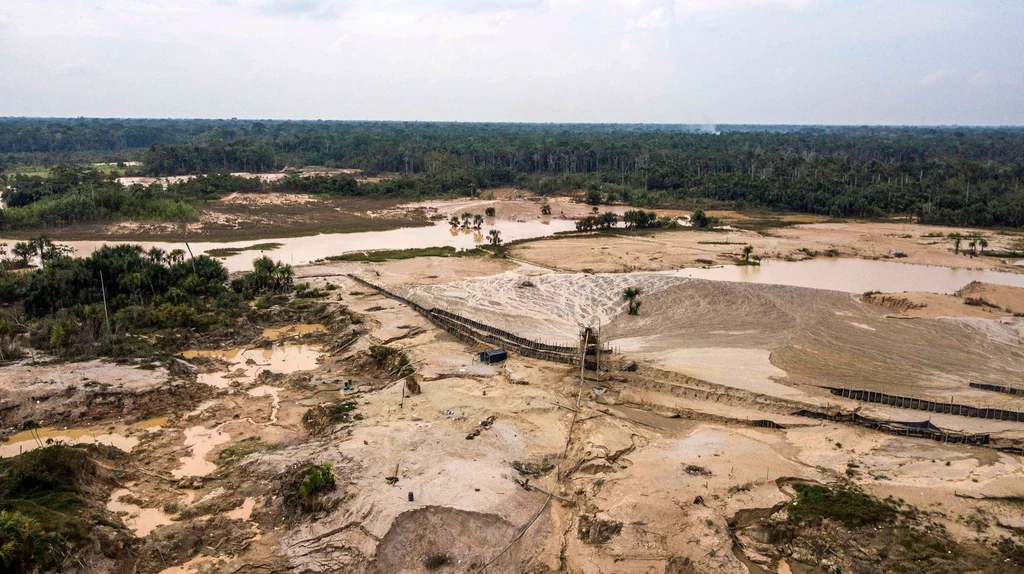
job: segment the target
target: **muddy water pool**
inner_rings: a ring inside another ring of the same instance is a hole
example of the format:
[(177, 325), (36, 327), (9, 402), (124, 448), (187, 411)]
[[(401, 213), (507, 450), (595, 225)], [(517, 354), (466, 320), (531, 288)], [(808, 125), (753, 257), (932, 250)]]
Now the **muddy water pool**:
[(671, 271), (664, 273), (682, 277), (690, 277), (711, 280), (775, 284), (858, 293), (873, 291), (887, 292), (920, 291), (951, 294), (973, 281), (1024, 287), (1024, 274), (988, 270), (956, 269), (938, 266), (914, 265), (888, 261), (842, 258), (831, 258), (795, 262), (764, 260), (760, 266), (729, 266)]
[(12, 457), (57, 442), (69, 444), (95, 444), (113, 446), (128, 453), (141, 442), (136, 436), (129, 436), (130, 429), (142, 429), (150, 432), (159, 430), (166, 421), (167, 417), (159, 417), (124, 426), (108, 427), (104, 429), (88, 428), (63, 428), (47, 427), (23, 431), (10, 436), (6, 442), (0, 444), (0, 458)]
[(267, 348), (217, 350), (211, 351), (199, 350), (187, 351), (181, 355), (186, 359), (201, 357), (224, 360), (229, 363), (227, 370), (211, 373), (203, 373), (198, 376), (198, 382), (218, 388), (227, 388), (234, 379), (244, 383), (253, 382), (261, 371), (270, 371), (276, 373), (286, 373), (315, 369), (322, 354), (319, 347), (314, 345), (286, 345)]
[[(272, 251), (247, 250), (221, 259), (230, 272), (251, 270), (253, 260), (264, 255), (291, 265), (305, 264), (334, 255), (362, 251), (449, 246), (465, 249), (487, 244), (488, 231), (495, 229), (499, 230), (503, 242), (551, 235), (557, 232), (575, 230), (575, 220), (547, 218), (545, 220), (521, 221), (497, 220), (479, 230), (452, 229), (446, 222), (424, 227), (402, 228), (387, 231), (325, 234), (298, 237), (232, 242), (191, 242), (189, 246), (195, 255), (214, 249), (236, 248), (241, 249), (270, 241), (282, 245)], [(166, 250), (185, 249), (185, 244), (180, 242), (141, 242), (112, 238), (108, 241), (74, 241), (60, 242), (72, 248), (76, 255), (84, 256), (105, 244), (128, 243), (139, 244), (145, 249), (156, 247)]]

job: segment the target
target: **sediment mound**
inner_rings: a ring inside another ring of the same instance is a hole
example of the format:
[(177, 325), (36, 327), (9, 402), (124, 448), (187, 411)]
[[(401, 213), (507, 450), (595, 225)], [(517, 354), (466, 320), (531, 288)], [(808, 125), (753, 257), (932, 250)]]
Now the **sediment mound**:
[[(423, 508), (406, 512), (398, 516), (378, 546), (373, 572), (393, 574), (431, 572), (441, 573), (474, 571), (503, 549), (516, 534), (517, 528), (496, 515), (460, 510), (446, 507), (428, 506)], [(502, 560), (507, 564), (516, 559), (518, 545), (511, 549)]]

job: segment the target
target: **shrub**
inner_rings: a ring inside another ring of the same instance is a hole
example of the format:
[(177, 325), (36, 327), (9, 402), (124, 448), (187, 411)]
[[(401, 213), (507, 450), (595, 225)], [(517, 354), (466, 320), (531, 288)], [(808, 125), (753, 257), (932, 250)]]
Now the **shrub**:
[(835, 520), (851, 527), (871, 525), (893, 520), (897, 515), (897, 509), (889, 503), (870, 496), (851, 483), (846, 483), (831, 488), (825, 486), (802, 484), (793, 485), (798, 497), (787, 506), (790, 518), (797, 524), (816, 524), (825, 519)]
[(294, 276), (294, 272), (291, 266), (280, 262), (275, 262), (265, 255), (253, 261), (253, 270), (232, 281), (231, 289), (250, 300), (260, 295), (284, 293), (291, 290)]

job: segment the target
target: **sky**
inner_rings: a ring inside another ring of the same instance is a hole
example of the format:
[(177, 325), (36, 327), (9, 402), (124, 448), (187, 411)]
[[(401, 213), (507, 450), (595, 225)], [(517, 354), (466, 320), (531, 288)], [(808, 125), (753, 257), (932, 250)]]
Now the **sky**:
[(1024, 0), (0, 0), (0, 116), (169, 117), (448, 121), (947, 125), (1024, 125)]

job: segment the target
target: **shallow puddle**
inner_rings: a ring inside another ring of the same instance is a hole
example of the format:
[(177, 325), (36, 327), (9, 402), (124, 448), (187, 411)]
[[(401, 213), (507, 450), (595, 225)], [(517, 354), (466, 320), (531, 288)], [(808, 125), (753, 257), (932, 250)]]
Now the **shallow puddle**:
[(202, 426), (194, 426), (185, 430), (185, 447), (191, 448), (189, 456), (179, 458), (180, 467), (172, 471), (172, 475), (176, 478), (205, 476), (215, 471), (217, 467), (215, 463), (205, 460), (208, 454), (219, 445), (229, 442), (231, 438), (229, 434), (215, 429), (208, 429)]
[(138, 537), (144, 537), (158, 527), (171, 524), (173, 521), (170, 515), (157, 508), (142, 508), (137, 505), (120, 500), (132, 493), (129, 489), (122, 488), (114, 491), (106, 506), (111, 511), (120, 516), (125, 525), (133, 531)]
[(60, 429), (52, 427), (47, 427), (19, 432), (10, 436), (7, 441), (0, 445), (0, 458), (12, 457), (57, 442), (69, 444), (96, 444), (113, 446), (128, 453), (140, 443), (140, 439), (125, 434), (131, 429), (144, 429), (154, 433), (168, 420), (165, 416), (146, 420), (124, 427), (117, 427), (119, 432), (109, 432), (109, 426), (106, 430), (85, 428)]
[(287, 373), (315, 369), (322, 354), (319, 346), (311, 345), (285, 345), (268, 348), (243, 349), (239, 348), (226, 350), (204, 351), (200, 350), (186, 351), (182, 356), (187, 359), (201, 357), (224, 360), (230, 364), (225, 372), (205, 373), (198, 375), (198, 382), (218, 388), (228, 388), (232, 381), (237, 380), (244, 384), (253, 382), (263, 370), (278, 373)]
[(252, 497), (246, 497), (241, 506), (233, 510), (226, 512), (225, 516), (230, 519), (239, 519), (247, 522), (250, 519), (255, 506), (255, 499)]
[(327, 328), (321, 324), (298, 324), (277, 328), (268, 328), (263, 331), (262, 336), (267, 339), (278, 339), (284, 337), (292, 337), (315, 333), (327, 332)]
[(277, 387), (267, 385), (263, 385), (248, 390), (248, 395), (255, 397), (272, 397), (271, 412), (269, 420), (267, 424), (273, 424), (277, 422), (277, 416), (280, 404), (279, 393), (281, 389)]

